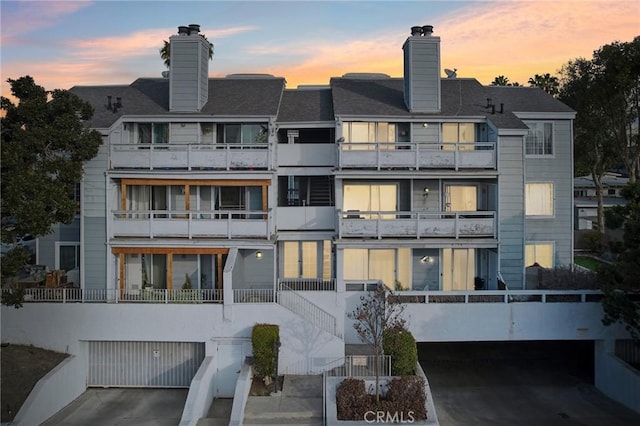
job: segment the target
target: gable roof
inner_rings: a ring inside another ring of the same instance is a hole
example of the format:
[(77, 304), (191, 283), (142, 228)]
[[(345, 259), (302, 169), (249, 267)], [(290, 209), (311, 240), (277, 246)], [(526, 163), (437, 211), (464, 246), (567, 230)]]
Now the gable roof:
[(331, 121), (335, 120), (333, 108), (332, 94), (330, 88), (314, 89), (306, 89), (284, 90), (277, 120), (280, 122), (298, 122)]
[(510, 111), (519, 112), (548, 112), (571, 113), (576, 112), (569, 107), (537, 87), (507, 86), (486, 86), (487, 97), (491, 98), (494, 104), (498, 105), (503, 102)]

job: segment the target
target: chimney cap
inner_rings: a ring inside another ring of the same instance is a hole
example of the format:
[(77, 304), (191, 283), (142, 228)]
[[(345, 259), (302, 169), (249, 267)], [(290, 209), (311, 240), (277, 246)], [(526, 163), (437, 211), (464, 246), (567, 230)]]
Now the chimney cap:
[(414, 36), (419, 36), (421, 35), (423, 31), (423, 27), (419, 26), (412, 26), (411, 29), (411, 35)]
[(433, 32), (433, 26), (431, 25), (424, 25), (426, 26), (422, 26), (422, 31), (424, 36), (430, 36)]
[(188, 28), (189, 28), (189, 34), (198, 34), (200, 30), (200, 25), (198, 24), (190, 24)]
[(189, 27), (187, 26), (179, 26), (178, 29), (178, 34), (181, 35), (188, 35), (189, 33)]

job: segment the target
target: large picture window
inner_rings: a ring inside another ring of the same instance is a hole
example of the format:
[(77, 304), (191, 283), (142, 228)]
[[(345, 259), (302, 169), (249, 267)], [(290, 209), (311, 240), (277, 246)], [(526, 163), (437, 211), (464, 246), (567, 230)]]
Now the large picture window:
[(395, 289), (397, 283), (398, 287), (410, 288), (411, 280), (411, 249), (405, 248), (400, 248), (396, 249), (344, 249), (343, 274), (344, 280), (356, 281), (361, 280), (371, 281), (372, 280), (381, 280), (388, 288)]
[(553, 183), (527, 183), (525, 186), (525, 206), (526, 216), (539, 217), (550, 217), (554, 215), (554, 187)]
[(150, 144), (169, 143), (169, 123), (138, 123), (138, 143), (145, 144)]
[(218, 124), (217, 131), (217, 143), (236, 144), (248, 144), (267, 143), (267, 124), (251, 123), (247, 123), (245, 124)]
[[(360, 218), (371, 219), (375, 219), (379, 216), (371, 214), (360, 214), (355, 212), (390, 212), (397, 211), (397, 184), (344, 184), (344, 194), (343, 209), (346, 214), (357, 214)], [(380, 218), (395, 218), (395, 214), (382, 214)]]
[(328, 280), (332, 278), (331, 269), (331, 241), (286, 241), (282, 243), (283, 257), (283, 278), (293, 279), (298, 278), (304, 278), (308, 279), (317, 278)]
[(526, 155), (530, 155), (534, 156), (538, 155), (547, 156), (553, 155), (553, 126), (551, 122), (526, 122), (525, 124), (530, 128), (526, 137)]

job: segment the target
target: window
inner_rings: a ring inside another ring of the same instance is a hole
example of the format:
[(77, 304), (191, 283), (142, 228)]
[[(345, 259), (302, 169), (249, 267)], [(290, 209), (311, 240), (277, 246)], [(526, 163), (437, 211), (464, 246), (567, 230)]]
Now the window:
[(344, 249), (343, 276), (344, 280), (381, 280), (388, 288), (395, 289), (397, 283), (405, 288), (411, 288), (411, 269), (409, 266), (411, 263), (411, 249), (405, 248), (399, 248), (397, 249)]
[(526, 122), (525, 124), (530, 128), (526, 137), (526, 155), (544, 155), (548, 156), (553, 155), (553, 126), (551, 122)]
[(525, 186), (525, 206), (526, 216), (530, 216), (549, 217), (554, 215), (554, 188), (553, 183), (527, 183)]
[(144, 144), (148, 144), (152, 143), (154, 144), (165, 143), (169, 143), (169, 127), (168, 123), (138, 123), (138, 143)]
[(539, 266), (546, 268), (553, 268), (554, 251), (554, 247), (552, 243), (531, 243), (525, 245), (525, 267), (533, 266), (536, 262)]
[(452, 145), (448, 146), (445, 144), (462, 143), (458, 147), (459, 150), (474, 150), (474, 143), (476, 139), (475, 134), (475, 124), (471, 123), (442, 123), (442, 138), (444, 145), (443, 150), (454, 150), (456, 146)]
[[(393, 144), (399, 140), (398, 135), (406, 135), (408, 132), (408, 125), (402, 123), (372, 122), (345, 122), (343, 125), (343, 136), (346, 143), (351, 144), (348, 149), (357, 150), (355, 149), (372, 150), (376, 149), (375, 143), (381, 143), (380, 149), (393, 149)], [(364, 144), (359, 146), (356, 144)]]
[(320, 278), (326, 280), (331, 279), (331, 242), (327, 240), (325, 241), (287, 241), (283, 243), (282, 248), (284, 253), (283, 258), (283, 278), (305, 278), (309, 279), (314, 278)]
[(80, 242), (60, 242), (58, 245), (58, 249), (56, 261), (56, 269), (61, 269), (67, 271), (79, 268), (80, 266)]
[(607, 195), (614, 196), (616, 195), (616, 190), (614, 189), (608, 189), (607, 191)]
[[(344, 184), (344, 195), (343, 206), (344, 212), (348, 215), (352, 213), (360, 211), (365, 212), (393, 212), (397, 211), (397, 195), (398, 189), (396, 184)], [(374, 219), (379, 217), (375, 214), (365, 214), (359, 215), (359, 218)], [(383, 214), (379, 216), (384, 219), (395, 218), (394, 214)]]
[(267, 143), (267, 124), (249, 123), (246, 124), (218, 124), (217, 131), (217, 143), (236, 144), (250, 144)]

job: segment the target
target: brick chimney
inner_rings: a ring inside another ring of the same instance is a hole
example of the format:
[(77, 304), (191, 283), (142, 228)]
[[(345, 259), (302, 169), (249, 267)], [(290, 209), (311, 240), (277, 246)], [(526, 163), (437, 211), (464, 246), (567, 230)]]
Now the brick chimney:
[(199, 32), (201, 27), (195, 23), (190, 25), (178, 27), (178, 34), (170, 37), (170, 67), (169, 71), (170, 85), (170, 111), (181, 112), (196, 112), (201, 110), (208, 100), (208, 79), (209, 43)]
[(403, 44), (404, 56), (404, 97), (405, 103), (410, 112), (423, 113), (440, 113), (441, 105), (440, 66), (440, 38), (433, 35), (433, 26), (427, 25), (425, 26), (415, 26), (411, 28), (411, 34)]

